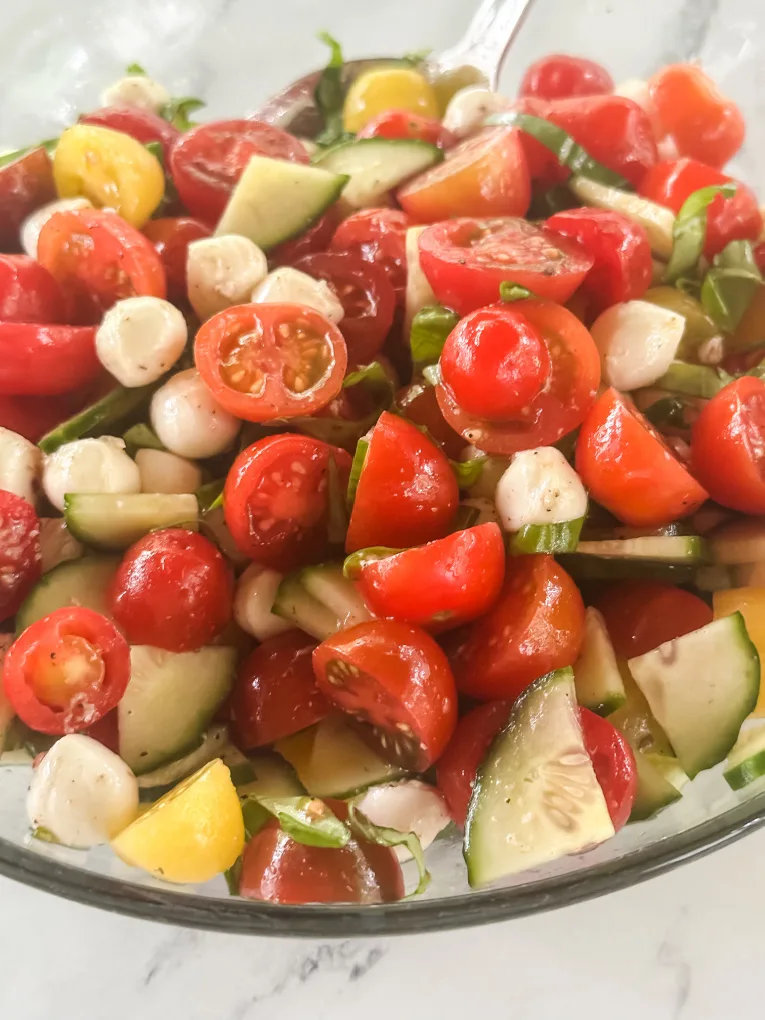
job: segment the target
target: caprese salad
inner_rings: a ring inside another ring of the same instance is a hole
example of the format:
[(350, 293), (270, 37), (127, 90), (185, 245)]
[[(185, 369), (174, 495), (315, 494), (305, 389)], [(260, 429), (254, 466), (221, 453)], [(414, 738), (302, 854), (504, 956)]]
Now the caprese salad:
[(765, 652), (765, 320), (763, 214), (751, 189), (725, 170), (745, 139), (741, 114), (697, 65), (675, 65), (617, 87), (603, 66), (557, 54), (531, 66), (515, 99), (457, 79), (431, 81), (416, 58), (384, 63), (347, 82), (340, 48), (331, 40), (332, 58), (315, 91), (321, 127), (308, 139), (251, 118), (195, 123), (200, 100), (174, 98), (137, 65), (58, 138), (0, 157), (0, 766), (30, 766), (29, 837), (85, 850), (107, 842), (123, 861), (169, 883), (201, 883), (225, 873), (233, 894), (281, 903), (397, 901), (407, 894), (400, 860), (416, 860), (421, 892), (429, 879), (423, 851), (448, 825), (462, 829), (469, 882), (476, 888), (594, 846), (679, 799), (688, 780), (721, 762), (734, 790), (765, 774), (765, 728), (747, 721), (764, 713), (758, 651)]

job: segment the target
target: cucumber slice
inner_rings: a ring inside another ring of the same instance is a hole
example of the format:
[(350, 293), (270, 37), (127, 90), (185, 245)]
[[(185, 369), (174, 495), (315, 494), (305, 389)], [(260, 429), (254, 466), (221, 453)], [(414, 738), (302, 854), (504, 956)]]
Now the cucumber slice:
[(251, 797), (257, 800), (296, 797), (304, 796), (307, 792), (299, 780), (292, 766), (278, 755), (262, 753), (248, 757), (248, 762), (252, 778), (247, 782), (237, 787), (241, 798)]
[(129, 388), (117, 387), (97, 402), (61, 424), (42, 438), (37, 445), (46, 455), (55, 452), (60, 446), (77, 439), (101, 434), (104, 429), (119, 434), (122, 430), (112, 428), (115, 424), (123, 421), (145, 403), (163, 381), (159, 379), (156, 383), (141, 387)]
[(338, 619), (340, 623), (339, 629), (344, 629), (371, 620), (373, 616), (355, 583), (344, 575), (342, 564), (323, 564), (305, 568), (300, 571), (300, 580), (306, 592), (332, 612)]
[(726, 384), (714, 368), (704, 365), (691, 364), (680, 361), (673, 361), (666, 373), (653, 384), (657, 388), (674, 393), (680, 393), (699, 398), (711, 398)]
[(724, 774), (724, 778), (732, 789), (737, 790), (741, 789), (765, 775), (765, 725), (759, 725), (741, 733), (736, 743), (729, 753)]
[(748, 518), (730, 522), (719, 526), (713, 530), (709, 536), (709, 541), (712, 557), (715, 562), (725, 565), (734, 565), (755, 564), (765, 561), (765, 518)]
[(157, 799), (165, 791), (195, 772), (214, 759), (221, 756), (229, 741), (228, 729), (224, 726), (214, 726), (202, 735), (201, 744), (186, 755), (138, 777), (138, 788), (147, 792), (149, 799)]
[(638, 784), (630, 818), (631, 822), (646, 820), (682, 797), (682, 787), (689, 781), (676, 758), (642, 752), (632, 747), (635, 758)]
[(616, 211), (645, 228), (653, 253), (666, 261), (670, 259), (673, 249), (673, 235), (675, 216), (669, 209), (629, 192), (602, 184), (590, 178), (575, 175), (567, 182), (570, 190), (586, 205)]
[(675, 563), (658, 560), (626, 559), (608, 558), (581, 553), (581, 544), (574, 554), (561, 554), (560, 563), (577, 582), (594, 581), (609, 581), (623, 579), (638, 579), (663, 580), (676, 585), (690, 584), (695, 580), (696, 568), (693, 563)]
[(279, 586), (272, 608), (272, 612), (286, 620), (313, 637), (321, 641), (341, 630), (341, 622), (337, 615), (305, 590), (299, 572), (285, 578)]
[(573, 667), (577, 697), (580, 704), (600, 715), (608, 715), (623, 705), (626, 700), (624, 685), (612, 644), (607, 631), (604, 619), (600, 612), (593, 607), (587, 607), (585, 615), (585, 634), (582, 648), (579, 658)]
[(626, 737), (634, 749), (648, 755), (658, 755), (666, 757), (674, 757), (674, 752), (667, 736), (653, 715), (646, 699), (631, 675), (626, 662), (620, 660), (619, 667), (625, 694), (625, 700), (622, 706), (608, 716), (608, 720)]
[(756, 705), (760, 686), (760, 663), (758, 653), (747, 632), (742, 615), (737, 612), (665, 644), (641, 656), (629, 660), (628, 666), (656, 718), (666, 733), (683, 768), (690, 778), (722, 761), (736, 742), (743, 722)]
[(211, 719), (230, 691), (234, 681), (237, 653), (233, 647), (208, 646), (193, 652), (175, 653), (149, 646), (133, 646), (130, 651), (131, 665), (131, 678), (118, 708), (119, 753), (137, 775), (145, 774), (168, 762), (184, 756), (198, 745)]
[(72, 494), (65, 496), (65, 519), (70, 532), (83, 543), (100, 548), (123, 550), (154, 529), (180, 527), (196, 531), (198, 527), (198, 504), (193, 494)]
[(701, 562), (708, 558), (706, 545), (703, 539), (698, 536), (678, 536), (647, 536), (622, 540), (580, 541), (576, 550), (578, 554), (595, 556), (607, 559), (638, 560), (680, 564), (691, 564)]
[(16, 618), (16, 629), (19, 634), (33, 623), (57, 609), (68, 606), (84, 606), (104, 615), (109, 616), (108, 591), (120, 562), (118, 558), (106, 557), (86, 557), (79, 560), (64, 562), (44, 576), (32, 590), (20, 608)]
[(516, 555), (542, 553), (551, 554), (570, 553), (576, 550), (579, 544), (579, 538), (585, 518), (581, 517), (575, 520), (556, 524), (526, 525), (510, 537), (510, 552)]
[(614, 830), (604, 797), (583, 740), (576, 698), (573, 671), (568, 667), (542, 677), (523, 692), (513, 706), (507, 726), (496, 738), (478, 772), (469, 808), (465, 832), (464, 851), (470, 886), (481, 886), (501, 878), (579, 852), (614, 835)]
[(348, 175), (349, 179), (343, 192), (343, 200), (356, 209), (379, 204), (384, 195), (410, 178), (443, 160), (443, 152), (437, 147), (421, 140), (370, 138), (343, 142), (320, 153), (314, 160), (315, 165), (334, 174)]
[(309, 166), (261, 156), (253, 156), (244, 170), (229, 200), (216, 229), (216, 235), (237, 234), (247, 237), (265, 251), (303, 233), (318, 220), (328, 207), (336, 202), (349, 178), (324, 167)]

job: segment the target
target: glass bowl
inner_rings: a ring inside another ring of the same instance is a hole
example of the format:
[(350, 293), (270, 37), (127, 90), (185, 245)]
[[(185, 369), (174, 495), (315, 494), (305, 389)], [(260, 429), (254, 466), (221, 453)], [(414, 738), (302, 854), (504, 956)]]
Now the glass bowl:
[[(387, 55), (429, 47), (441, 49), (455, 42), (475, 9), (472, 0), (390, 0), (373, 4), (287, 0), (276, 6), (257, 0), (74, 0), (64, 5), (48, 0), (31, 0), (4, 12), (0, 49), (0, 151), (55, 135), (81, 111), (98, 105), (99, 91), (137, 60), (177, 95), (199, 95), (207, 99), (209, 117), (243, 116), (289, 81), (324, 62), (325, 52), (313, 36), (325, 28), (340, 38), (349, 57)], [(631, 825), (599, 848), (523, 874), (487, 891), (469, 891), (456, 830), (439, 839), (427, 854), (434, 879), (423, 898), (385, 906), (277, 906), (229, 898), (222, 877), (198, 888), (170, 887), (121, 864), (106, 847), (87, 854), (30, 839), (23, 806), (29, 771), (18, 766), (0, 768), (0, 873), (80, 902), (158, 921), (232, 932), (318, 937), (405, 933), (478, 924), (550, 909), (628, 886), (727, 844), (765, 824), (765, 788), (753, 787), (739, 795), (730, 791), (717, 770), (702, 775), (687, 788), (683, 799), (649, 822)], [(736, 161), (736, 171), (756, 187), (765, 176), (765, 8), (759, 0), (577, 0), (538, 0), (507, 58), (502, 91), (514, 90), (526, 65), (545, 52), (562, 51), (594, 57), (608, 66), (617, 80), (648, 74), (666, 62), (696, 58), (744, 110), (749, 130), (746, 148)]]

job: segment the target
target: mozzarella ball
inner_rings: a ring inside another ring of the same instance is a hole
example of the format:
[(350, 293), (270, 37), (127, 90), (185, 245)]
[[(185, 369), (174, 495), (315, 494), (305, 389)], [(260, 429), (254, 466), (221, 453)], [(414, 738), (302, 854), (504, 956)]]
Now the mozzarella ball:
[(37, 209), (24, 220), (20, 229), (20, 237), (22, 248), (29, 257), (36, 259), (39, 236), (43, 227), (52, 216), (57, 213), (92, 207), (92, 203), (87, 198), (81, 197), (61, 199), (48, 203)]
[(234, 602), (234, 619), (241, 629), (261, 642), (293, 628), (292, 624), (271, 612), (283, 575), (276, 571), (253, 563), (244, 571), (237, 584)]
[(489, 116), (508, 110), (512, 105), (511, 101), (486, 87), (478, 85), (471, 85), (456, 92), (449, 102), (443, 118), (443, 126), (459, 138), (463, 138), (480, 130)]
[(60, 843), (72, 847), (85, 849), (109, 842), (137, 817), (139, 803), (138, 784), (132, 771), (122, 759), (99, 742), (83, 734), (69, 734), (58, 740), (50, 749), (33, 773), (27, 797), (27, 812), (31, 826), (47, 829)]
[(127, 75), (110, 86), (102, 93), (101, 100), (103, 106), (113, 106), (132, 107), (158, 113), (163, 106), (170, 101), (170, 94), (166, 88), (146, 75)]
[[(424, 851), (450, 822), (450, 817), (443, 798), (436, 788), (418, 780), (407, 780), (402, 782), (371, 787), (358, 802), (358, 808), (373, 824), (406, 833), (413, 832), (418, 838)], [(409, 860), (412, 854), (403, 846), (396, 846), (395, 851), (401, 861)]]
[(35, 506), (42, 468), (42, 454), (38, 447), (22, 436), (8, 429), (0, 427), (0, 490), (12, 492)]
[(502, 527), (509, 532), (516, 532), (526, 525), (556, 524), (576, 520), (584, 516), (587, 509), (587, 493), (579, 477), (560, 451), (553, 447), (541, 447), (517, 453), (497, 484), (495, 503)]
[(188, 369), (173, 376), (153, 394), (150, 409), (150, 420), (155, 433), (166, 448), (179, 456), (193, 459), (210, 457), (222, 452), (231, 446), (241, 427), (240, 420), (232, 416), (219, 405), (207, 388), (195, 369)]
[(188, 247), (187, 262), (187, 283), (189, 300), (199, 318), (203, 321), (232, 305), (249, 302), (252, 292), (268, 275), (267, 259), (263, 251), (248, 238), (238, 235), (222, 235), (193, 241)]
[(252, 303), (280, 303), (304, 305), (312, 308), (334, 323), (338, 323), (344, 316), (344, 308), (326, 281), (315, 279), (307, 274), (290, 267), (281, 267), (270, 273), (254, 290), (251, 297)]
[(106, 312), (96, 334), (95, 344), (97, 356), (106, 369), (126, 388), (138, 387), (154, 382), (173, 366), (183, 352), (188, 338), (187, 324), (182, 313), (168, 301), (152, 296), (129, 297), (118, 302)]
[(192, 462), (173, 453), (143, 447), (136, 452), (135, 460), (140, 472), (142, 493), (193, 493), (202, 485), (202, 473), (200, 468)]
[(43, 574), (53, 569), (61, 563), (77, 559), (84, 554), (84, 547), (69, 531), (63, 518), (40, 518), (40, 534), (41, 568)]
[(51, 504), (60, 510), (64, 511), (64, 495), (79, 493), (104, 493), (127, 494), (140, 492), (140, 473), (136, 464), (125, 451), (123, 439), (107, 436), (96, 439), (82, 439), (65, 444), (53, 453), (45, 457), (43, 468), (43, 488)]
[(685, 317), (674, 311), (642, 300), (634, 300), (611, 306), (591, 326), (591, 333), (600, 353), (603, 381), (623, 392), (651, 385), (664, 375), (676, 355), (685, 327)]

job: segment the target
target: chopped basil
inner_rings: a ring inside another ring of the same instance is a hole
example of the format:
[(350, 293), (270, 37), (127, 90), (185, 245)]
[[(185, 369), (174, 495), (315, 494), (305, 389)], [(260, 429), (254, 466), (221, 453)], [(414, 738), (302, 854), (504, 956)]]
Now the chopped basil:
[(315, 140), (320, 146), (330, 146), (351, 137), (343, 128), (343, 109), (345, 98), (345, 88), (343, 79), (344, 59), (341, 46), (328, 32), (320, 32), (318, 39), (330, 48), (330, 58), (321, 75), (314, 91), (314, 101), (323, 119), (324, 127)]
[(223, 492), (225, 484), (225, 479), (221, 478), (204, 484), (195, 493), (200, 513), (205, 513), (213, 510), (223, 505)]
[(425, 892), (431, 882), (431, 876), (425, 864), (423, 850), (419, 839), (415, 833), (403, 833), (395, 829), (376, 825), (372, 822), (359, 810), (355, 801), (348, 802), (350, 828), (368, 841), (384, 846), (391, 847), (403, 846), (407, 848), (417, 864), (419, 875), (419, 882), (411, 896), (417, 896)]
[(499, 292), (500, 299), (505, 302), (513, 302), (526, 299), (535, 298), (533, 292), (522, 286), (510, 281), (504, 281), (500, 283)]
[(258, 804), (277, 818), (283, 831), (296, 841), (304, 845), (327, 848), (342, 848), (347, 844), (351, 836), (349, 828), (337, 817), (322, 800), (305, 795), (298, 797), (268, 798), (258, 798)]
[(159, 112), (160, 116), (181, 132), (185, 132), (196, 126), (196, 122), (191, 120), (189, 115), (205, 107), (206, 103), (201, 99), (194, 97), (179, 97), (170, 100), (162, 106)]
[(349, 374), (344, 381), (342, 389), (350, 389), (360, 387), (367, 391), (364, 397), (364, 406), (370, 408), (357, 418), (348, 418), (328, 413), (320, 415), (294, 418), (283, 424), (285, 428), (295, 429), (334, 445), (353, 451), (357, 442), (376, 422), (382, 412), (391, 408), (395, 395), (395, 383), (380, 362), (373, 362)]
[(554, 524), (526, 525), (512, 536), (510, 542), (510, 551), (513, 555), (536, 554), (540, 553), (549, 554), (555, 554), (572, 552), (576, 549), (584, 522), (584, 517), (571, 521)]
[(410, 65), (414, 68), (417, 68), (425, 62), (431, 54), (433, 52), (431, 48), (425, 48), (407, 53), (401, 58), (401, 63)]
[(367, 457), (369, 446), (369, 440), (362, 438), (358, 440), (352, 463), (348, 484), (346, 500), (348, 506), (351, 507), (354, 501), (359, 480)]
[(242, 799), (242, 811), (246, 838), (248, 842), (263, 826), (273, 816), (270, 811), (256, 800), (249, 796)]
[(731, 241), (714, 259), (712, 268), (706, 273), (701, 288), (700, 300), (705, 310), (722, 330), (732, 333), (737, 327), (762, 281), (762, 276), (754, 257), (753, 244), (749, 241)]
[(736, 193), (736, 185), (732, 183), (721, 185), (715, 185), (698, 189), (684, 202), (675, 220), (673, 231), (673, 248), (671, 257), (663, 278), (668, 282), (672, 282), (694, 270), (703, 254), (707, 227), (707, 208), (718, 196), (731, 197)]
[(38, 826), (33, 829), (31, 834), (34, 839), (53, 844), (60, 844), (61, 842), (50, 829), (43, 826)]
[(128, 448), (132, 448), (134, 451), (138, 449), (151, 449), (161, 451), (166, 451), (166, 447), (147, 424), (140, 423), (130, 427), (122, 436), (123, 440)]
[(171, 176), (167, 173), (165, 165), (164, 150), (160, 141), (153, 141), (144, 144), (144, 148), (152, 155), (156, 158), (162, 168), (165, 178), (165, 193), (161, 204), (154, 216), (161, 216), (163, 208), (168, 204), (175, 202), (178, 198), (178, 194)]
[(147, 77), (148, 75), (147, 71), (143, 67), (143, 66), (137, 63), (132, 63), (126, 67), (126, 74), (130, 76), (136, 76)]
[(423, 368), (437, 363), (447, 337), (459, 322), (459, 317), (452, 311), (441, 305), (428, 305), (419, 310), (412, 321), (410, 336), (410, 346), (415, 373), (421, 372)]
[(649, 406), (643, 413), (644, 417), (655, 427), (660, 431), (666, 428), (683, 429), (690, 428), (686, 419), (686, 411), (689, 405), (687, 401), (681, 396), (670, 396), (659, 399)]
[(466, 503), (461, 503), (458, 507), (450, 526), (451, 533), (462, 531), (475, 526), (478, 522), (481, 516), (481, 512), (478, 507), (470, 505)]
[(461, 490), (467, 490), (471, 488), (478, 482), (488, 458), (487, 456), (480, 456), (467, 461), (461, 461), (461, 462), (450, 460), (450, 465)]

